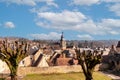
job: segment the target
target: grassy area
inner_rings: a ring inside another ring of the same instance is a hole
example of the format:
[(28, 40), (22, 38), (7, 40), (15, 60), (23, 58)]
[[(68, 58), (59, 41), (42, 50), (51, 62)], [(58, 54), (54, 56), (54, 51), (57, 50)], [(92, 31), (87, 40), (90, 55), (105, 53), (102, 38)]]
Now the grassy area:
[(4, 80), (6, 79), (0, 78), (0, 80)]
[[(25, 76), (23, 80), (85, 80), (83, 73), (69, 73), (65, 74), (35, 74), (27, 75), (26, 78)], [(112, 79), (99, 72), (94, 72), (93, 74), (94, 80), (112, 80)]]

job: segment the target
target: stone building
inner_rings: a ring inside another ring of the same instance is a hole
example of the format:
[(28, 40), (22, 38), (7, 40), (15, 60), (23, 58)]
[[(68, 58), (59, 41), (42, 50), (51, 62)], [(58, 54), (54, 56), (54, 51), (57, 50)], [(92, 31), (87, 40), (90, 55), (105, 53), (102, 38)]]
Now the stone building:
[(107, 64), (108, 66), (108, 68), (106, 69), (113, 71), (120, 71), (120, 42), (119, 40), (117, 46), (112, 45), (108, 55), (103, 56), (103, 63)]
[(112, 45), (109, 52), (109, 55), (115, 55), (117, 53), (116, 46)]
[(29, 67), (27, 66), (38, 67), (49, 67), (48, 63), (47, 62), (47, 57), (49, 57), (43, 54), (43, 50), (41, 49), (40, 49), (35, 53), (30, 55), (23, 59), (19, 65), (20, 66), (24, 66)]
[(117, 52), (120, 53), (120, 41), (118, 41), (118, 43), (116, 47)]

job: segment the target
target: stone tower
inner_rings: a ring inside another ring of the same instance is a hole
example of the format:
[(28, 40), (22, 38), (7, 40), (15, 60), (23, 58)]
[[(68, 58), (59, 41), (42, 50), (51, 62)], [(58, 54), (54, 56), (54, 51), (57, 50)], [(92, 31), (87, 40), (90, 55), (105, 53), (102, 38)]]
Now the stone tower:
[(120, 41), (118, 41), (118, 43), (116, 47), (118, 53), (120, 53)]
[(63, 31), (61, 37), (60, 41), (60, 45), (61, 49), (66, 49), (66, 41), (64, 39)]

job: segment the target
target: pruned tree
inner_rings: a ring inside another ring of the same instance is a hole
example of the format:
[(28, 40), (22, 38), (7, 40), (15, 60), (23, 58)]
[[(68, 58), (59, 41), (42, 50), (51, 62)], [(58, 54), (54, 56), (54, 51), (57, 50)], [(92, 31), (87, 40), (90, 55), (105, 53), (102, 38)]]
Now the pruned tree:
[(10, 70), (10, 72), (11, 80), (17, 80), (17, 72), (18, 66), (21, 60), (25, 58), (27, 55), (28, 57), (29, 49), (30, 45), (25, 42), (14, 41), (13, 43), (6, 42), (8, 41), (6, 40), (4, 41), (3, 41), (1, 46), (0, 47), (0, 58), (3, 62), (4, 60), (8, 66)]
[(75, 51), (76, 51), (78, 61), (81, 66), (83, 70), (83, 72), (85, 76), (86, 80), (93, 80), (93, 78), (92, 74), (94, 70), (95, 66), (101, 62), (101, 58), (103, 53), (103, 51), (100, 51), (100, 52), (96, 50), (94, 51), (89, 50), (85, 50), (82, 52), (80, 52), (80, 49), (76, 49)]

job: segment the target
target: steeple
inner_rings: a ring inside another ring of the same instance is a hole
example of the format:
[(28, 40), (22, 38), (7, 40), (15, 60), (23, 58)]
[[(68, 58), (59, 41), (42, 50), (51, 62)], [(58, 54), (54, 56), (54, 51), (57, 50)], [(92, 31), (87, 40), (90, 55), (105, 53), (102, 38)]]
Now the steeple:
[(66, 49), (66, 41), (64, 39), (64, 35), (62, 31), (60, 42), (61, 49)]
[(61, 40), (62, 42), (64, 38), (63, 32), (62, 31)]

